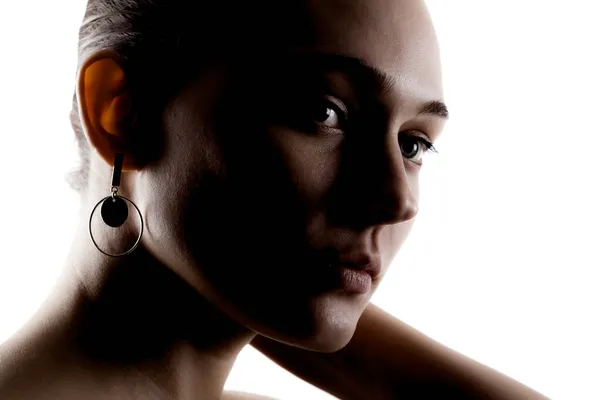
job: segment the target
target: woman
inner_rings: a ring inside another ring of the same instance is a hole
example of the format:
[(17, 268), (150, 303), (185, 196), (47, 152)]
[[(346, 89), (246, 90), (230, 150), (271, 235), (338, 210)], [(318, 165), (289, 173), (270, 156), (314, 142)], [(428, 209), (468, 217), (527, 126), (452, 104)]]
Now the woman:
[(368, 302), (409, 232), (418, 208), (418, 177), (424, 154), (432, 149), (448, 115), (443, 99), (437, 43), (427, 11), (421, 0), (300, 1), (222, 4), (189, 0), (90, 0), (80, 33), (80, 61), (72, 119), (82, 156), (82, 169), (72, 178), (81, 198), (81, 222), (61, 281), (37, 315), (0, 349), (0, 399), (201, 399), (240, 398), (241, 394), (223, 393), (223, 386), (238, 353), (249, 343), (300, 377), (343, 399), (448, 398), (536, 399), (543, 396), (498, 373), (437, 344)]

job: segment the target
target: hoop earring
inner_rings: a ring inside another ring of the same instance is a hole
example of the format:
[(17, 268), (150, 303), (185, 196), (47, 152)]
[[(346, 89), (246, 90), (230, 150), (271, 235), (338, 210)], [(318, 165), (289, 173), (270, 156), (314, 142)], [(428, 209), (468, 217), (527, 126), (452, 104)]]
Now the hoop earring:
[[(105, 197), (98, 202), (93, 209), (90, 215), (89, 222), (89, 231), (92, 242), (99, 251), (108, 256), (115, 257), (119, 257), (127, 255), (133, 252), (139, 245), (143, 232), (144, 225), (142, 215), (138, 207), (129, 199), (117, 194), (120, 183), (122, 168), (124, 157), (123, 153), (116, 153), (113, 169), (111, 195)], [(140, 219), (140, 232), (134, 245), (128, 250), (122, 253), (113, 254), (101, 249), (94, 238), (92, 231), (92, 218), (97, 208), (101, 205), (101, 217), (105, 224), (112, 228), (117, 228), (121, 226), (127, 221), (129, 214), (127, 202), (131, 204), (137, 212)]]

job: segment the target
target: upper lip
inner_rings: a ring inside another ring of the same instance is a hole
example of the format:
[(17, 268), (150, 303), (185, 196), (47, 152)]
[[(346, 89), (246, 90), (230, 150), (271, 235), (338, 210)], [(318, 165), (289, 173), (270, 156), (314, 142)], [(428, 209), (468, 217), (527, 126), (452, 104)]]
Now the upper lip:
[(353, 269), (364, 271), (370, 274), (373, 280), (381, 274), (381, 264), (380, 257), (370, 253), (362, 251), (352, 251), (350, 252), (340, 253), (334, 260), (334, 265), (342, 265), (351, 267)]

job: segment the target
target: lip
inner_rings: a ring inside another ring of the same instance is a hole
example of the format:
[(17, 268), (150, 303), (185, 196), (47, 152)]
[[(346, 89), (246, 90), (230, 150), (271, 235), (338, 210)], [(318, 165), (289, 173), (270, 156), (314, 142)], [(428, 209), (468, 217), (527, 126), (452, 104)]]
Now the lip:
[(342, 253), (334, 260), (333, 265), (336, 266), (349, 268), (360, 271), (363, 271), (369, 274), (374, 281), (381, 273), (381, 266), (380, 257), (374, 255), (367, 252), (345, 252), (347, 253)]
[[(374, 281), (380, 276), (382, 268), (380, 258), (378, 254), (369, 253), (364, 247), (354, 247), (349, 251), (343, 251), (336, 247), (328, 247), (310, 251), (306, 266), (313, 271), (307, 275), (306, 287), (311, 287), (318, 293), (329, 291), (334, 288), (338, 288), (348, 293), (366, 294), (370, 292)], [(313, 273), (322, 278), (312, 279), (308, 278)]]
[(361, 294), (365, 294), (370, 292), (372, 287), (372, 282), (373, 280), (370, 274), (363, 270), (356, 270), (356, 269), (347, 267), (346, 264), (341, 264), (333, 270), (336, 272), (336, 286), (343, 288), (345, 292)]

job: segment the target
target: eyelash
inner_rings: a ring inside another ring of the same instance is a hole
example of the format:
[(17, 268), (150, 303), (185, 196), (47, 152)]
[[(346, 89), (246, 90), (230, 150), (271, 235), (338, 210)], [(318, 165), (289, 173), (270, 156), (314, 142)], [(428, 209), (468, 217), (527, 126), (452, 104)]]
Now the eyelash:
[[(341, 120), (339, 123), (342, 126), (339, 128), (334, 128), (327, 126), (315, 121), (315, 123), (323, 129), (333, 131), (344, 130), (344, 126), (348, 124), (349, 117), (348, 112), (343, 105), (339, 105), (328, 96), (317, 101), (324, 102), (318, 105), (322, 106), (326, 106), (326, 108), (331, 109), (336, 113)], [(404, 133), (399, 136), (405, 139), (409, 138), (416, 141), (423, 149), (423, 153), (433, 152), (434, 153), (438, 153), (432, 142), (422, 136), (413, 134)], [(421, 161), (417, 162), (411, 159), (407, 159), (410, 161), (420, 165)]]
[[(432, 152), (433, 153), (437, 153), (437, 150), (430, 141), (418, 135), (410, 134), (402, 134), (401, 137), (408, 138), (415, 140), (423, 148), (423, 153), (421, 157), (426, 153)], [(410, 161), (418, 165), (422, 165), (422, 159), (417, 160), (411, 159), (407, 159)]]

